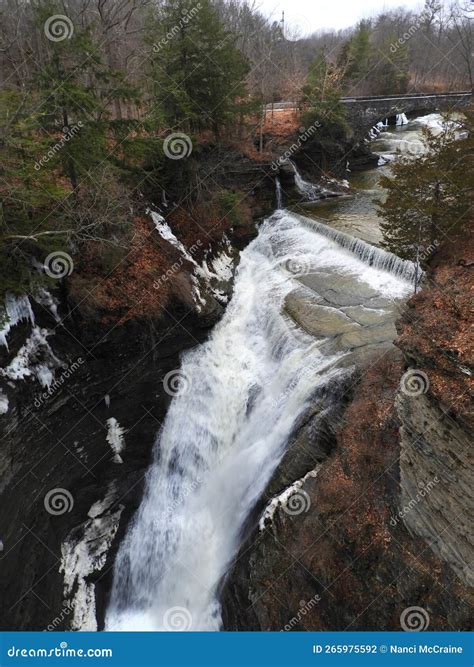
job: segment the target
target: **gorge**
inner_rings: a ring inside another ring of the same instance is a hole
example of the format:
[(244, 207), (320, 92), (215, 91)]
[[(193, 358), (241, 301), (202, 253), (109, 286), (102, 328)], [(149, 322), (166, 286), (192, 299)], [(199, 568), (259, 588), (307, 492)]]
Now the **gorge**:
[[(242, 630), (399, 628), (400, 611), (411, 605), (429, 606), (432, 626), (461, 628), (469, 623), (470, 570), (463, 565), (472, 551), (471, 537), (464, 525), (456, 526), (460, 507), (473, 501), (455, 456), (468, 462), (467, 413), (444, 409), (445, 395), (406, 396), (399, 384), (418, 347), (407, 343), (407, 304), (420, 277), (413, 264), (377, 247), (379, 234), (373, 203), (379, 170), (386, 170), (400, 140), (410, 150), (419, 122), (381, 138), (385, 165), (350, 178), (364, 186), (348, 194), (345, 184), (333, 183), (336, 196), (321, 200), (295, 164), (295, 188), (306, 195), (295, 210), (287, 210), (285, 182), (276, 181), (278, 208), (252, 231), (228, 230), (205, 258), (192, 250), (156, 211), (148, 214), (161, 243), (170, 245), (183, 280), (182, 298), (145, 332), (141, 324), (132, 322), (112, 332), (76, 329), (65, 344), (73, 319), (56, 328), (55, 311), (65, 303), (29, 304), (12, 310), (11, 331), (3, 331), (12, 356), (5, 365), (9, 448), (1, 453), (3, 509), (0, 513), (1, 538), (4, 544), (2, 586), (9, 604), (1, 625), (37, 629), (51, 625), (78, 630)], [(63, 358), (80, 358), (84, 348), (93, 353), (47, 401), (40, 414), (30, 409), (38, 390), (13, 387), (12, 368), (33, 368), (39, 380), (47, 372), (59, 374)], [(457, 423), (424, 438), (425, 454), (410, 451), (410, 438), (436, 410)], [(440, 475), (429, 498), (392, 526), (389, 519), (415, 496), (419, 481), (426, 486), (435, 475)], [(44, 512), (44, 496), (53, 489), (67, 489), (74, 501), (70, 511), (56, 515)], [(38, 448), (56, 438), (64, 457), (70, 448), (75, 456), (72, 468), (56, 454), (43, 460)], [(436, 535), (440, 513), (443, 527), (455, 526), (448, 553)], [(39, 320), (42, 339), (28, 357), (24, 340)], [(10, 581), (17, 560), (28, 554), (28, 565), (23, 584)], [(405, 337), (405, 360), (393, 344), (403, 318)], [(18, 485), (32, 502), (14, 503), (10, 491)], [(38, 440), (27, 428), (38, 419), (42, 422)], [(81, 425), (81, 403), (93, 417)], [(46, 331), (58, 329), (48, 351)], [(422, 553), (429, 566), (420, 566), (414, 554)], [(432, 600), (441, 587), (450, 593)], [(461, 479), (461, 490), (455, 493), (451, 486)], [(317, 192), (333, 190), (324, 182)], [(460, 282), (466, 270), (456, 266)], [(426, 568), (437, 574), (433, 584)], [(43, 622), (46, 604), (50, 620)]]

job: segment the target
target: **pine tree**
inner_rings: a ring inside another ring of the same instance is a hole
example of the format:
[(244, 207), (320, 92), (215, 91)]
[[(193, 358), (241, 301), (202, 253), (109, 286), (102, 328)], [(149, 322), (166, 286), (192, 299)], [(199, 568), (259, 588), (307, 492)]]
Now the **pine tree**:
[(162, 7), (155, 25), (152, 37), (154, 42), (153, 75), (155, 86), (153, 103), (158, 112), (162, 112), (166, 124), (172, 128), (190, 132), (211, 129), (218, 140), (223, 127), (230, 124), (241, 111), (246, 94), (244, 80), (248, 70), (247, 62), (235, 45), (236, 37), (226, 30), (210, 0), (202, 0), (197, 6), (193, 0), (168, 0)]
[(354, 34), (350, 39), (348, 45), (345, 50), (346, 51), (347, 65), (345, 75), (352, 85), (356, 85), (366, 78), (371, 69), (372, 47), (370, 41), (372, 30), (371, 22), (367, 20), (362, 20), (358, 25)]
[[(98, 44), (93, 40), (91, 27), (76, 26), (70, 38), (56, 42), (45, 39), (45, 56), (32, 83), (37, 92), (43, 120), (41, 129), (55, 138), (59, 129), (68, 137), (58, 155), (58, 163), (65, 175), (69, 178), (72, 189), (77, 188), (80, 178), (92, 177), (94, 167), (102, 164), (108, 154), (107, 143), (116, 124), (125, 122), (112, 120), (111, 112), (117, 100), (129, 100), (137, 98), (137, 91), (125, 82), (123, 73), (114, 70), (103, 62)], [(38, 25), (43, 26), (47, 17), (59, 12), (58, 8), (40, 5), (37, 11)]]
[(455, 121), (445, 118), (443, 130), (440, 134), (435, 134), (427, 128), (423, 130), (425, 153), (416, 159), (405, 157), (393, 164), (391, 176), (382, 177), (381, 183), (388, 193), (386, 201), (379, 204), (379, 215), (385, 219), (381, 224), (384, 247), (404, 258), (423, 263), (429, 254), (428, 249), (432, 250), (446, 238), (450, 232), (467, 221), (468, 213), (472, 205), (472, 195), (474, 188), (474, 142), (473, 131), (474, 111), (471, 107), (463, 111), (465, 118), (461, 121)]

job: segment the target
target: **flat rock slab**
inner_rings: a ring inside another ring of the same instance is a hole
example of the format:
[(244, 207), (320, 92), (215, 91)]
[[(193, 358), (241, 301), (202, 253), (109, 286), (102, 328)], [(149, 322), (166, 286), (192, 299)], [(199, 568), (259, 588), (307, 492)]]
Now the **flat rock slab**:
[(341, 365), (347, 366), (348, 364), (365, 365), (378, 350), (382, 353), (391, 345), (396, 336), (395, 321), (398, 315), (395, 301), (380, 296), (375, 289), (349, 275), (339, 275), (330, 270), (326, 272), (317, 272), (299, 277), (300, 287), (286, 295), (284, 310), (295, 325), (315, 339), (324, 340), (323, 347), (326, 353), (348, 352)]
[(349, 306), (365, 304), (372, 299), (379, 298), (378, 292), (365, 283), (358, 281), (356, 277), (352, 275), (343, 275), (330, 271), (325, 272), (317, 272), (301, 276), (298, 278), (300, 282), (314, 292), (322, 297), (332, 305), (337, 306)]
[(349, 332), (355, 328), (361, 328), (361, 326), (351, 319), (343, 312), (337, 308), (321, 305), (321, 300), (313, 296), (306, 290), (298, 289), (287, 295), (285, 302), (285, 311), (294, 321), (308, 333), (313, 336), (319, 338), (336, 336), (345, 332)]

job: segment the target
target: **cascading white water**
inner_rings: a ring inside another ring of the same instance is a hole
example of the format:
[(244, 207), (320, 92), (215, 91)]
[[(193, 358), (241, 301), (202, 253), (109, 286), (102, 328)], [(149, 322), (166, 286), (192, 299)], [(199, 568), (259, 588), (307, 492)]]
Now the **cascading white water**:
[(394, 254), (376, 247), (364, 241), (343, 232), (337, 230), (321, 223), (316, 220), (295, 214), (302, 224), (310, 227), (320, 234), (326, 236), (334, 241), (343, 248), (347, 249), (365, 263), (388, 272), (412, 283), (421, 281), (422, 273), (415, 263), (408, 260), (403, 260)]
[(277, 210), (282, 209), (283, 206), (282, 191), (280, 179), (276, 176), (275, 183), (276, 190), (276, 194)]
[(303, 196), (309, 200), (316, 200), (321, 197), (323, 190), (322, 188), (305, 180), (301, 175), (295, 163), (291, 161), (290, 162), (293, 169), (295, 177), (295, 185), (298, 190)]
[(243, 525), (283, 456), (292, 429), (316, 390), (346, 372), (337, 366), (341, 358), (350, 352), (328, 352), (324, 339), (317, 341), (305, 335), (296, 335), (282, 311), (285, 296), (299, 285), (294, 267), (305, 267), (334, 282), (334, 275), (348, 276), (353, 284), (367, 285), (382, 295), (395, 299), (404, 297), (412, 287), (401, 277), (367, 264), (327, 236), (318, 232), (287, 211), (278, 211), (262, 225), (257, 238), (243, 251), (235, 280), (234, 294), (221, 321), (207, 342), (183, 356), (181, 371), (183, 391), (173, 399), (155, 446), (154, 461), (147, 475), (144, 499), (117, 554), (110, 605), (106, 617), (106, 630), (219, 630), (221, 623), (217, 588), (240, 544)]

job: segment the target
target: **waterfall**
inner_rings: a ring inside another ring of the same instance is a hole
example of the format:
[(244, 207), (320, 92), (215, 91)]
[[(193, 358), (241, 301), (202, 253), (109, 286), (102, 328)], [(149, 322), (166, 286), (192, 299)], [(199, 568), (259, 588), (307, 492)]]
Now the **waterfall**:
[(283, 205), (282, 192), (280, 179), (277, 176), (275, 180), (276, 191), (276, 195), (277, 209), (282, 209)]
[(404, 112), (399, 114), (396, 114), (396, 125), (399, 126), (405, 125), (409, 122)]
[(318, 278), (331, 286), (340, 274), (353, 285), (367, 285), (385, 298), (404, 298), (411, 288), (395, 265), (369, 260), (356, 243), (343, 245), (320, 226), (306, 224), (305, 220), (280, 209), (260, 226), (258, 237), (243, 251), (235, 279), (233, 296), (221, 321), (216, 325), (208, 341), (183, 355), (179, 376), (181, 380), (155, 444), (153, 461), (146, 477), (144, 497), (116, 557), (111, 597), (106, 616), (106, 630), (217, 630), (221, 628), (219, 586), (241, 543), (243, 527), (284, 454), (290, 436), (315, 393), (322, 393), (328, 402), (334, 394), (324, 390), (330, 383), (343, 382), (348, 372), (337, 364), (351, 352), (329, 351), (322, 341), (294, 331), (294, 324), (282, 313), (285, 296), (299, 285), (298, 272), (317, 272)]
[(381, 270), (386, 271), (408, 282), (419, 284), (422, 277), (416, 264), (408, 260), (403, 260), (394, 254), (372, 245), (348, 234), (337, 230), (317, 221), (298, 214), (293, 214), (300, 220), (302, 224), (313, 229), (318, 233), (323, 235), (334, 241), (343, 248), (348, 250), (355, 255), (358, 259), (367, 264)]
[(313, 201), (319, 199), (324, 192), (324, 189), (303, 179), (295, 163), (290, 160), (290, 163), (293, 169), (295, 176), (295, 184), (299, 192), (304, 195), (307, 200)]

